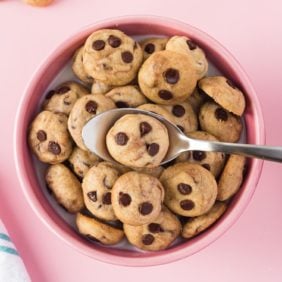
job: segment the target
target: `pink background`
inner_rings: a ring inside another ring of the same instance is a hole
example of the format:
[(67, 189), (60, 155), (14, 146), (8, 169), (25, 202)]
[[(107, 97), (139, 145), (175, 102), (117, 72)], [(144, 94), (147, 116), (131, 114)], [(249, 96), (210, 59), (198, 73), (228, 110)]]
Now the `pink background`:
[(142, 14), (163, 15), (184, 21), (201, 29), (217, 39), (234, 54), (249, 75), (260, 99), (265, 120), (268, 145), (282, 145), (281, 121), (282, 89), (281, 78), (282, 56), (282, 4), (281, 0), (255, 1), (238, 0), (233, 2), (216, 0), (210, 1), (175, 0), (165, 5), (163, 0), (125, 1), (57, 0), (55, 4), (47, 8), (33, 8), (15, 0), (1, 0), (0, 5), (0, 65), (1, 85), (0, 122), (1, 134), (0, 157), (0, 214), (25, 263), (33, 281), (109, 281), (115, 279), (125, 281), (150, 281), (158, 279), (169, 281), (175, 276), (183, 280), (212, 281), (281, 281), (282, 271), (281, 263), (282, 259), (282, 190), (279, 186), (282, 181), (281, 164), (265, 162), (263, 173), (252, 202), (236, 224), (216, 242), (192, 257), (166, 265), (147, 268), (128, 268), (104, 264), (84, 256), (66, 245), (45, 227), (32, 211), (25, 199), (16, 176), (13, 154), (12, 137), (15, 115), (19, 100), (32, 74), (45, 57), (62, 41), (83, 26), (101, 19), (119, 15)]

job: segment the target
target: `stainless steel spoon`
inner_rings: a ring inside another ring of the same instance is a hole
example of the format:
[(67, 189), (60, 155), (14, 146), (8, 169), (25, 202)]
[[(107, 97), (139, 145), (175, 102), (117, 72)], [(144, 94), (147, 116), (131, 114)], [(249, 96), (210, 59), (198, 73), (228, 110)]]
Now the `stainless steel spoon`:
[(110, 155), (106, 147), (105, 137), (108, 131), (119, 118), (127, 114), (143, 114), (151, 116), (162, 122), (168, 130), (170, 145), (165, 158), (162, 162), (161, 165), (173, 160), (183, 152), (188, 151), (195, 151), (193, 150), (212, 152), (212, 151), (221, 152), (228, 154), (236, 154), (278, 162), (282, 162), (282, 147), (261, 146), (245, 144), (235, 143), (215, 142), (199, 140), (188, 137), (176, 126), (161, 116), (152, 112), (131, 108), (127, 108), (125, 109), (115, 109), (104, 112), (94, 117), (86, 123), (82, 130), (82, 137), (85, 144), (88, 149), (103, 159), (112, 162), (116, 162)]

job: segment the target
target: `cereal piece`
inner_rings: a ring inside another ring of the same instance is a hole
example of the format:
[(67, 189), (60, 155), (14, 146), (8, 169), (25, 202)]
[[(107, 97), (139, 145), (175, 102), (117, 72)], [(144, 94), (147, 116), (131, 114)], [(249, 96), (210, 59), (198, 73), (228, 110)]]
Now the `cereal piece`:
[(187, 162), (183, 163), (178, 163), (165, 169), (160, 178), (161, 183), (165, 189), (165, 204), (174, 212), (179, 215), (191, 217), (202, 215), (208, 211), (213, 205), (216, 199), (217, 193), (217, 184), (213, 175), (201, 166), (197, 164), (191, 164)]
[(163, 104), (171, 104), (183, 101), (190, 96), (196, 86), (197, 78), (195, 71), (192, 66), (193, 62), (191, 58), (181, 53), (165, 50), (163, 51), (159, 51), (154, 53), (144, 62), (139, 71), (138, 80), (141, 90), (147, 98), (156, 103)]
[(79, 98), (87, 94), (89, 94), (89, 92), (86, 88), (79, 84), (75, 82), (65, 82), (59, 86), (54, 90), (49, 91), (46, 97), (45, 104), (44, 102), (43, 108), (44, 110), (48, 110), (48, 111), (65, 113), (67, 115), (69, 114), (73, 106), (77, 100)]
[(234, 195), (239, 189), (243, 181), (243, 177), (246, 160), (247, 159), (243, 156), (235, 155), (230, 155), (229, 159), (228, 159), (226, 164), (220, 177), (218, 183), (218, 192), (217, 199), (221, 201), (223, 201), (228, 199)]
[(94, 32), (88, 37), (85, 43), (83, 54), (83, 61), (84, 67), (88, 75), (109, 85), (113, 85), (118, 86), (127, 84), (134, 79), (142, 62), (143, 58), (141, 47), (130, 37), (118, 30), (103, 29)]
[[(216, 177), (219, 175), (223, 168), (225, 163), (225, 154), (219, 152), (215, 152), (193, 151), (189, 151), (181, 154), (176, 160), (178, 162), (182, 162), (187, 161), (190, 163), (196, 163), (201, 165), (208, 170)], [(206, 132), (202, 131), (196, 131), (188, 134), (189, 137), (201, 140), (215, 141), (219, 140), (212, 135)]]
[(88, 171), (83, 180), (82, 185), (84, 201), (87, 208), (93, 215), (101, 219), (106, 220), (115, 220), (117, 219), (113, 211), (111, 197), (112, 199), (111, 191), (114, 183), (120, 175), (118, 170), (98, 164), (99, 165), (94, 166)]
[(141, 249), (151, 251), (157, 251), (165, 249), (175, 240), (180, 233), (181, 229), (181, 225), (177, 217), (166, 208), (164, 206), (159, 216), (151, 223), (138, 226), (132, 226), (124, 223), (124, 231), (126, 236), (130, 243)]
[(72, 141), (67, 129), (67, 115), (60, 113), (55, 113), (48, 111), (44, 111), (39, 113), (31, 123), (30, 129), (28, 137), (28, 141), (31, 148), (40, 161), (47, 163), (54, 164), (59, 163), (64, 161), (68, 158), (71, 153), (72, 149)]
[(100, 160), (98, 156), (97, 156), (93, 153), (92, 152), (83, 150), (78, 147), (75, 147), (73, 151), (68, 160), (72, 168), (72, 169), (76, 174), (78, 177), (83, 178), (89, 169), (96, 164), (98, 164)]
[(172, 36), (174, 37), (170, 38), (166, 45), (166, 50), (174, 51), (175, 52), (179, 52), (187, 55), (192, 59), (193, 63), (193, 68), (194, 68), (199, 79), (203, 77), (204, 77), (208, 70), (208, 62), (203, 51), (197, 44), (187, 37), (185, 36)]
[(93, 218), (84, 215), (80, 213), (77, 213), (76, 218), (76, 223), (79, 233), (83, 235), (89, 239), (94, 241), (98, 241), (103, 244), (108, 245), (112, 245), (116, 244), (122, 240), (124, 236), (124, 232), (121, 230), (113, 227), (109, 225), (103, 223)]
[(106, 138), (106, 142), (108, 150), (112, 157), (121, 164), (132, 167), (154, 167), (159, 166), (166, 154), (169, 146), (169, 139), (167, 129), (161, 122), (154, 118), (143, 114), (128, 114), (120, 118), (108, 132)]
[(199, 81), (199, 87), (209, 96), (217, 103), (223, 108), (241, 117), (245, 108), (245, 99), (243, 93), (236, 87), (232, 81), (222, 76), (215, 76), (213, 77), (206, 77)]
[(74, 141), (78, 147), (84, 150), (88, 150), (87, 149), (82, 139), (82, 129), (87, 122), (94, 116), (108, 110), (115, 108), (113, 101), (109, 98), (108, 98), (101, 94), (90, 95), (86, 95), (77, 100), (75, 104), (70, 113), (68, 121), (68, 128), (71, 135)]
[(162, 186), (158, 179), (149, 175), (131, 171), (120, 176), (115, 183), (112, 190), (112, 203), (114, 211), (119, 220), (127, 224), (136, 226), (137, 225), (142, 225), (154, 221), (159, 216), (164, 195), (164, 191)]
[(67, 211), (71, 213), (75, 213), (81, 210), (84, 206), (82, 191), (80, 182), (78, 180), (75, 176), (67, 167), (62, 164), (56, 164), (50, 166), (47, 171), (45, 178), (47, 184), (59, 204), (63, 206)]
[(125, 86), (117, 87), (105, 94), (105, 96), (110, 98), (114, 101), (117, 108), (126, 108), (131, 107), (129, 108), (137, 107), (148, 102), (147, 101), (146, 97), (140, 92), (140, 89), (136, 86), (130, 85)]
[(141, 41), (140, 44), (141, 47), (143, 51), (143, 55), (144, 59), (145, 60), (155, 52), (160, 51), (165, 49), (166, 44), (168, 40), (168, 38), (159, 38), (154, 37), (150, 38), (147, 38)]
[(30, 5), (35, 6), (41, 7), (46, 6), (52, 3), (54, 1), (52, 0), (23, 0), (25, 3)]
[(185, 238), (191, 238), (202, 232), (215, 223), (223, 214), (227, 208), (227, 204), (222, 202), (216, 202), (214, 206), (206, 213), (200, 216), (192, 218), (189, 219), (186, 224), (184, 224), (182, 231), (182, 236)]
[(214, 102), (206, 102), (200, 109), (199, 119), (202, 130), (206, 131), (218, 138), (220, 141), (229, 142), (237, 142), (240, 138), (242, 130), (242, 123), (239, 117), (225, 110)]
[(112, 86), (107, 84), (104, 82), (100, 81), (96, 79), (94, 79), (93, 82), (91, 89), (91, 93), (94, 94), (104, 94), (111, 90), (113, 88)]

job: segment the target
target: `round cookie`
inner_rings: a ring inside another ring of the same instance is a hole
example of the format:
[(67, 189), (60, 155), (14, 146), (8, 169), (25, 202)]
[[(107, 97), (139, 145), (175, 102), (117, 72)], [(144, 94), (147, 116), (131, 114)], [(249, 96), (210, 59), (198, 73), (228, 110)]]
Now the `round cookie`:
[(98, 156), (97, 156), (93, 153), (92, 152), (83, 150), (78, 147), (75, 147), (72, 152), (69, 158), (68, 157), (68, 162), (75, 173), (75, 174), (81, 178), (83, 178), (89, 169), (96, 164), (98, 164), (100, 160)]
[(108, 110), (115, 108), (115, 105), (111, 99), (106, 97), (100, 94), (91, 95), (86, 95), (77, 100), (70, 113), (68, 121), (68, 128), (71, 135), (74, 141), (78, 147), (84, 150), (88, 150), (87, 149), (82, 139), (82, 134), (81, 136), (83, 126), (94, 116)]
[[(196, 163), (201, 165), (208, 170), (216, 177), (220, 174), (224, 166), (225, 162), (225, 154), (219, 152), (215, 152), (193, 151), (189, 151), (181, 154), (176, 160), (178, 162), (182, 162), (187, 161), (190, 163)], [(196, 131), (188, 134), (189, 137), (201, 140), (213, 141), (217, 141), (219, 140), (212, 135), (206, 132), (202, 131)]]
[(147, 38), (141, 41), (140, 44), (141, 47), (143, 51), (143, 55), (144, 59), (145, 60), (155, 52), (160, 51), (165, 49), (166, 44), (168, 40), (168, 38), (161, 38), (154, 37), (150, 38)]
[(192, 218), (189, 218), (187, 222), (184, 225), (182, 229), (182, 237), (187, 238), (191, 238), (202, 232), (215, 223), (223, 214), (226, 210), (227, 208), (227, 204), (222, 202), (216, 202), (212, 208), (206, 213), (200, 216)]
[(118, 86), (127, 84), (134, 79), (143, 60), (143, 56), (141, 48), (133, 39), (122, 32), (118, 30), (103, 29), (94, 32), (88, 37), (84, 45), (83, 58), (83, 62), (86, 73), (95, 79), (99, 80), (109, 85), (113, 85)]
[(237, 142), (240, 138), (242, 130), (242, 123), (239, 117), (225, 110), (214, 102), (207, 102), (200, 108), (199, 119), (201, 129), (208, 132), (216, 137), (221, 141), (226, 142)]
[(52, 193), (59, 204), (64, 207), (67, 211), (71, 213), (75, 213), (81, 210), (84, 206), (83, 198), (82, 194), (81, 185), (77, 178), (75, 176), (67, 167), (62, 164), (56, 164), (50, 166), (47, 170), (45, 178), (47, 184)]
[(47, 163), (54, 164), (59, 163), (64, 161), (68, 158), (71, 153), (72, 149), (72, 142), (71, 138), (67, 129), (67, 115), (60, 113), (55, 113), (48, 111), (41, 111), (35, 118), (32, 122), (30, 128), (28, 136), (28, 141), (30, 146), (32, 150), (40, 161)]
[(94, 94), (104, 94), (111, 90), (113, 88), (112, 86), (107, 84), (104, 82), (100, 81), (96, 79), (94, 79), (93, 82), (91, 89), (91, 93)]
[(174, 118), (172, 114), (165, 108), (164, 109), (163, 105), (160, 105), (149, 103), (145, 104), (144, 104), (138, 107), (138, 109), (148, 111), (159, 115), (163, 117), (169, 121), (173, 123), (174, 123)]
[(206, 77), (200, 80), (198, 84), (200, 89), (206, 93), (209, 96), (218, 104), (223, 108), (236, 115), (241, 116), (245, 109), (246, 104), (244, 94), (235, 86), (233, 82), (225, 77), (221, 76), (216, 76), (212, 77)]
[(218, 192), (217, 199), (221, 201), (227, 200), (228, 199), (234, 195), (239, 189), (243, 181), (246, 159), (244, 156), (234, 155), (230, 155), (223, 170), (218, 182)]
[(101, 222), (91, 217), (86, 216), (81, 213), (77, 213), (76, 218), (76, 225), (78, 229), (78, 232), (83, 235), (88, 239), (92, 241), (97, 241), (103, 244), (108, 245), (112, 245), (116, 244), (122, 240), (124, 236), (124, 232), (121, 230)]
[(208, 211), (213, 205), (216, 199), (217, 193), (217, 184), (213, 175), (208, 170), (197, 164), (191, 164), (187, 162), (182, 163), (178, 163), (165, 169), (160, 178), (160, 180), (165, 190), (165, 204), (175, 213), (179, 215), (191, 217), (202, 215)]
[(80, 80), (86, 84), (92, 84), (93, 82), (93, 78), (86, 73), (83, 63), (83, 48), (84, 48), (83, 46), (76, 50), (76, 51), (73, 57), (72, 68), (72, 69), (74, 73)]
[(105, 94), (106, 97), (111, 98), (114, 102), (117, 108), (134, 108), (146, 103), (147, 103), (147, 100), (145, 96), (141, 93), (139, 88), (136, 86), (130, 85), (125, 86), (117, 87)]
[(127, 238), (131, 244), (143, 250), (152, 251), (157, 251), (165, 249), (175, 240), (180, 233), (181, 229), (181, 225), (179, 219), (164, 206), (159, 216), (151, 223), (138, 226), (132, 226), (124, 223), (124, 231)]
[(89, 169), (89, 170), (83, 179), (82, 185), (84, 201), (86, 208), (95, 216), (101, 219), (106, 220), (115, 220), (117, 219), (114, 213), (111, 202), (112, 194), (111, 195), (112, 186), (119, 176), (119, 171), (113, 168), (101, 166), (99, 164)]
[(135, 226), (141, 225), (152, 222), (159, 216), (164, 196), (164, 191), (162, 186), (158, 179), (152, 176), (145, 174), (132, 171), (127, 173), (126, 173), (119, 177), (114, 184), (112, 191), (112, 204), (114, 212), (118, 219), (124, 223)]
[(193, 65), (193, 60), (184, 54), (166, 50), (160, 51), (154, 53), (144, 62), (139, 71), (138, 80), (141, 90), (147, 98), (156, 103), (163, 104), (171, 104), (183, 101), (191, 94), (196, 86), (197, 78)]
[(141, 114), (127, 114), (117, 120), (113, 126), (108, 132), (106, 136), (106, 140), (107, 148), (112, 157), (118, 162), (126, 166), (133, 167), (158, 167), (166, 155), (169, 145), (169, 138), (167, 129), (160, 121), (153, 117)]
[(69, 81), (71, 82), (66, 82), (62, 84), (59, 86), (54, 90), (49, 91), (46, 97), (43, 107), (44, 110), (48, 110), (48, 111), (65, 113), (68, 116), (77, 99), (87, 94), (89, 94), (89, 92), (86, 88), (79, 84), (80, 83)]
[(166, 50), (174, 51), (175, 52), (179, 52), (187, 55), (192, 59), (193, 63), (193, 68), (195, 69), (198, 79), (204, 77), (208, 70), (208, 62), (206, 58), (205, 54), (201, 48), (194, 42), (192, 40), (185, 36), (172, 36), (168, 41), (166, 45)]

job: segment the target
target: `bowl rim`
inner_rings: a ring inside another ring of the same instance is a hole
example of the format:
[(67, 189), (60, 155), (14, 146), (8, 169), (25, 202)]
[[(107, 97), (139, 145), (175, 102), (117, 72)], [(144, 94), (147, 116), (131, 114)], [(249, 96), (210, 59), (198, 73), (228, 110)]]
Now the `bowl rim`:
[(60, 226), (56, 224), (44, 209), (39, 200), (33, 192), (32, 186), (25, 170), (25, 161), (23, 156), (24, 148), (24, 141), (26, 133), (23, 126), (25, 113), (29, 101), (41, 75), (55, 58), (73, 42), (75, 42), (81, 33), (90, 33), (94, 29), (98, 29), (107, 26), (126, 24), (147, 24), (160, 25), (164, 27), (171, 27), (188, 33), (197, 34), (203, 41), (211, 46), (215, 50), (220, 50), (222, 56), (225, 58), (240, 77), (244, 84), (248, 89), (248, 93), (252, 93), (252, 103), (256, 112), (254, 122), (260, 130), (255, 132), (255, 139), (259, 145), (265, 144), (265, 130), (263, 116), (259, 100), (249, 78), (238, 61), (234, 57), (223, 45), (206, 33), (188, 24), (175, 19), (160, 16), (146, 15), (133, 15), (125, 16), (115, 17), (98, 21), (83, 27), (75, 32), (62, 42), (53, 50), (48, 55), (34, 72), (24, 91), (24, 93), (18, 106), (15, 120), (13, 136), (13, 149), (15, 165), (18, 178), (25, 197), (34, 212), (47, 227), (68, 245), (80, 252), (88, 256), (107, 263), (126, 266), (151, 266), (169, 263), (189, 256), (197, 252), (206, 247), (224, 234), (238, 219), (244, 211), (249, 203), (254, 193), (261, 174), (263, 164), (262, 160), (253, 160), (253, 174), (248, 184), (249, 189), (244, 192), (234, 208), (222, 222), (206, 236), (201, 237), (201, 239), (192, 244), (182, 248), (177, 248), (166, 252), (150, 253), (153, 255), (146, 257), (132, 257), (120, 256), (94, 249), (87, 245), (77, 240), (73, 237)]

